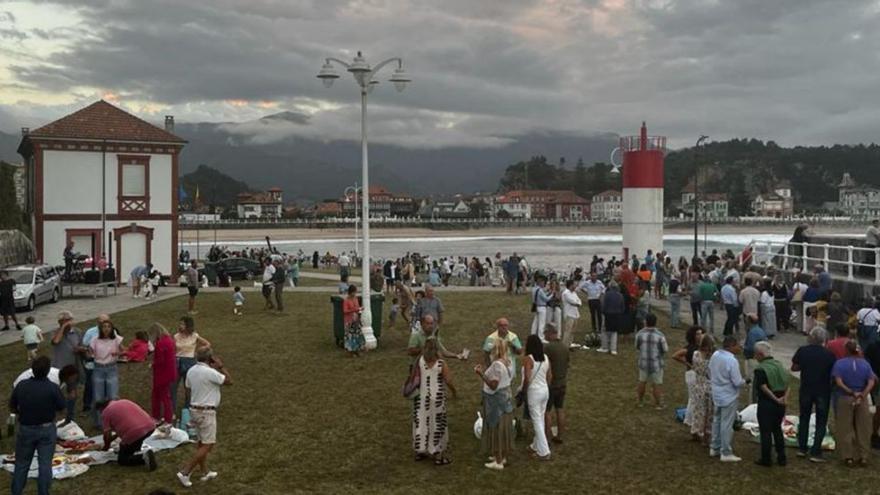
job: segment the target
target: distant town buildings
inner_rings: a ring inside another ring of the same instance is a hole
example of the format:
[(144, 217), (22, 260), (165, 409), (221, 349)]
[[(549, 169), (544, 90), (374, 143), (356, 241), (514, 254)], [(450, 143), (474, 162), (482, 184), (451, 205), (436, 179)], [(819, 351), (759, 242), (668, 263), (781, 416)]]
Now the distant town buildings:
[(791, 186), (787, 181), (781, 181), (771, 191), (758, 194), (753, 200), (751, 205), (752, 213), (756, 216), (762, 217), (783, 218), (787, 218), (793, 216), (794, 212), (793, 201)]
[(838, 198), (837, 209), (848, 215), (862, 217), (875, 217), (880, 216), (880, 188), (866, 185), (858, 185), (849, 173), (844, 173), (843, 177), (838, 187)]
[[(411, 196), (404, 194), (397, 194), (390, 191), (382, 186), (370, 186), (369, 191), (369, 208), (371, 217), (408, 217), (415, 214), (415, 201)], [(341, 216), (354, 217), (356, 212), (360, 216), (362, 208), (362, 199), (360, 195), (353, 195), (337, 200)]]
[(282, 190), (279, 188), (272, 188), (264, 192), (248, 193), (242, 193), (238, 195), (237, 202), (237, 210), (238, 218), (243, 219), (250, 219), (254, 218), (267, 219), (277, 219), (282, 217), (283, 209), (283, 203)]
[(590, 218), (596, 221), (620, 221), (622, 218), (622, 192), (614, 190), (608, 190), (593, 196), (591, 205)]
[(572, 191), (560, 190), (514, 190), (504, 193), (496, 198), (494, 207), (496, 216), (508, 216), (512, 218), (535, 219), (553, 219), (578, 220), (591, 218), (591, 205), (589, 201), (579, 196)]
[[(701, 191), (699, 197), (699, 218), (704, 220), (721, 219), (729, 217), (729, 201), (726, 193), (706, 192)], [(693, 219), (696, 193), (693, 181), (690, 181), (681, 191), (681, 211), (684, 216)]]
[(436, 219), (439, 218), (467, 218), (471, 216), (471, 207), (468, 202), (462, 196), (456, 196), (444, 198), (427, 198), (422, 200), (417, 213), (419, 217)]

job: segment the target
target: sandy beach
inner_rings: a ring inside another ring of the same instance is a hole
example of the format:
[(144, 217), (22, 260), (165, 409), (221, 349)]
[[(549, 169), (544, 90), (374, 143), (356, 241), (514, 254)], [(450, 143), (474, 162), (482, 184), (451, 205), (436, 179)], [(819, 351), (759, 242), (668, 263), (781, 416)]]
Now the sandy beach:
[[(461, 230), (435, 230), (424, 228), (371, 228), (371, 239), (465, 237), (557, 235), (561, 236), (580, 235), (621, 235), (620, 225), (590, 225), (581, 227), (561, 227), (551, 226), (543, 227), (485, 228)], [(180, 234), (183, 242), (195, 242), (197, 237), (204, 243), (212, 243), (215, 237), (219, 243), (254, 241), (263, 240), (267, 236), (273, 239), (324, 240), (342, 240), (351, 239), (354, 233), (354, 229), (330, 228), (325, 229), (280, 228), (276, 229), (223, 229), (181, 230)], [(709, 225), (708, 235), (727, 234), (749, 235), (758, 234), (771, 234), (788, 235), (793, 233), (795, 226), (791, 224), (779, 225), (759, 224), (753, 225), (730, 224), (726, 225)], [(815, 234), (862, 235), (865, 230), (851, 225), (819, 225), (812, 229)], [(684, 226), (667, 227), (665, 233), (685, 235), (694, 233), (692, 227)], [(698, 230), (703, 236), (703, 226)]]

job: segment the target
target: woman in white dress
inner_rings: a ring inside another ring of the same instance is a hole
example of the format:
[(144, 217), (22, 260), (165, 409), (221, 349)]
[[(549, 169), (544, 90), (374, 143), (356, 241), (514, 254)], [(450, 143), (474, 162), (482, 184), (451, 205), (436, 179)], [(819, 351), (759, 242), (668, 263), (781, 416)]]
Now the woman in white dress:
[(545, 430), (545, 414), (549, 396), (549, 389), (548, 385), (552, 380), (552, 374), (548, 357), (543, 353), (543, 344), (540, 338), (533, 334), (528, 337), (525, 349), (526, 355), (523, 361), (523, 380), (521, 390), (525, 391), (526, 401), (530, 419), (533, 425), (534, 438), (529, 448), (533, 457), (543, 461), (549, 460), (551, 454)]
[(447, 388), (454, 398), (456, 392), (451, 380), (451, 375), (448, 367), (443, 360), (439, 359), (437, 343), (436, 339), (428, 339), (425, 344), (417, 363), (420, 369), (420, 393), (414, 400), (412, 433), (416, 461), (432, 456), (436, 465), (446, 465), (452, 462), (446, 455), (448, 444), (447, 413)]

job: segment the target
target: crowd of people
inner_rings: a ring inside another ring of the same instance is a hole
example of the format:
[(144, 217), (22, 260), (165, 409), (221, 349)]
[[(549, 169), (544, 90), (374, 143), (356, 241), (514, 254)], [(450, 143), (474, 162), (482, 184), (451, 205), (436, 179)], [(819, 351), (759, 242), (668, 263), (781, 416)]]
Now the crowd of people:
[[(52, 461), (57, 439), (56, 414), (63, 413), (62, 427), (80, 418), (103, 434), (104, 441), (97, 448), (116, 451), (119, 466), (144, 466), (152, 472), (157, 468), (156, 454), (143, 443), (154, 434), (168, 435), (172, 425), (188, 430), (198, 443), (196, 453), (177, 473), (178, 480), (185, 487), (192, 486), (191, 475), (200, 471), (202, 482), (218, 477), (217, 472), (208, 468), (207, 457), (216, 442), (216, 411), (220, 401), (220, 387), (232, 384), (232, 377), (220, 357), (214, 353), (211, 343), (196, 331), (192, 316), (182, 316), (173, 335), (161, 323), (154, 323), (148, 329), (134, 332), (134, 338), (126, 345), (123, 334), (107, 314), (98, 315), (95, 326), (82, 331), (70, 311), (61, 311), (58, 316), (58, 327), (51, 334), (51, 356), (38, 355), (26, 342), (30, 367), (14, 381), (9, 408), (18, 421), (15, 450), (15, 464), (11, 492), (15, 495), (23, 493), (34, 454), (38, 453), (38, 493), (48, 493), (52, 477)], [(119, 366), (149, 362), (152, 379), (150, 385), (150, 413), (132, 400), (121, 397)], [(36, 328), (35, 335), (43, 334), (29, 316), (28, 324)], [(185, 398), (178, 400), (181, 384), (185, 392)]]

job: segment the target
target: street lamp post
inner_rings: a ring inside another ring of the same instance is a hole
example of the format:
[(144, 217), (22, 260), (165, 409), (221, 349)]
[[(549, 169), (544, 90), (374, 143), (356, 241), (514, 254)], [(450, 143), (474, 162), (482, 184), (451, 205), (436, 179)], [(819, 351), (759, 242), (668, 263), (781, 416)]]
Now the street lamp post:
[(321, 79), (325, 87), (329, 88), (340, 76), (333, 64), (340, 65), (353, 75), (360, 88), (361, 98), (361, 137), (362, 159), (362, 190), (367, 193), (361, 194), (363, 227), (362, 226), (363, 244), (362, 271), (362, 296), (364, 300), (363, 310), (361, 315), (362, 329), (367, 350), (376, 349), (377, 343), (372, 327), (370, 276), (370, 236), (368, 152), (367, 129), (367, 96), (379, 81), (373, 78), (386, 64), (397, 62), (397, 67), (389, 80), (393, 83), (397, 91), (402, 91), (411, 80), (408, 74), (404, 71), (402, 58), (396, 57), (390, 58), (372, 67), (366, 61), (359, 50), (351, 63), (330, 57), (326, 58), (324, 63), (317, 77)]
[(699, 219), (699, 157), (699, 147), (710, 137), (702, 134), (698, 139), (695, 146), (695, 163), (694, 186), (693, 214), (694, 218), (694, 252), (693, 257), (695, 261), (698, 257), (698, 241), (699, 235), (698, 231)]
[(354, 245), (355, 255), (359, 257), (358, 240), (358, 212), (357, 207), (358, 195), (362, 193), (361, 188), (358, 187), (357, 182), (352, 186), (347, 187), (344, 191), (344, 196), (346, 200), (353, 197), (354, 219)]

